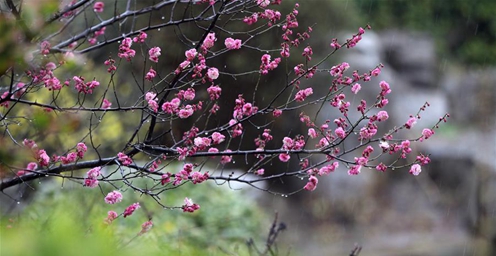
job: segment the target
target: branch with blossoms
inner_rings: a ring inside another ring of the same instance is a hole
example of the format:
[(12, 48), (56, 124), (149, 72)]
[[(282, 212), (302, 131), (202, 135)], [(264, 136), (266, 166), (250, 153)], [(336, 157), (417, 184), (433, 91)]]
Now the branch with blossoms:
[[(29, 65), (12, 65), (2, 77), (0, 89), (0, 125), (3, 136), (2, 141), (13, 152), (23, 156), (16, 160), (2, 159), (0, 191), (41, 178), (55, 177), (76, 182), (89, 189), (99, 187), (108, 192), (104, 202), (114, 204), (122, 200), (121, 192), (130, 189), (149, 196), (164, 207), (193, 212), (201, 207), (186, 196), (182, 206), (167, 206), (162, 203), (160, 195), (189, 183), (197, 185), (207, 181), (214, 181), (220, 184), (242, 183), (270, 193), (278, 193), (263, 183), (284, 178), (307, 179), (306, 185), (286, 194), (316, 190), (320, 178), (345, 167), (349, 175), (358, 175), (365, 169), (375, 169), (382, 172), (408, 167), (411, 174), (419, 176), (422, 166), (430, 163), (429, 155), (413, 155), (412, 144), (429, 139), (441, 122), (446, 122), (448, 114), (416, 136), (403, 132), (412, 128), (429, 105), (420, 106), (419, 112), (405, 117), (406, 122), (389, 130), (383, 128), (388, 120), (388, 96), (393, 90), (386, 80), (372, 85), (371, 79), (379, 76), (384, 66), (379, 63), (366, 72), (353, 71), (346, 61), (326, 69), (325, 65), (336, 52), (354, 47), (370, 27), (361, 28), (347, 40), (329, 39), (329, 50), (316, 58), (310, 43), (312, 28), (301, 28), (298, 21), (299, 4), (295, 4), (292, 11), (284, 15), (277, 9), (282, 0), (231, 1), (227, 0), (177, 1), (162, 1), (152, 5), (131, 1), (116, 1), (111, 4), (97, 1), (73, 1), (46, 19), (45, 26), (59, 23), (56, 30), (40, 31), (38, 45), (27, 60)], [(374, 85), (378, 94), (373, 102), (361, 100), (356, 104), (349, 98), (360, 97), (361, 87)], [(105, 50), (105, 61), (100, 55), (94, 58), (96, 63), (89, 75), (84, 73), (83, 63), (90, 62), (84, 54)], [(126, 208), (123, 213), (109, 212), (107, 224), (119, 216), (126, 217), (141, 207), (138, 202)], [(69, 119), (76, 120), (70, 136), (62, 137), (65, 130), (57, 125)], [(244, 60), (238, 56), (257, 56), (257, 63), (245, 62), (240, 68), (234, 63)], [(314, 77), (324, 77), (328, 82), (326, 86), (312, 84)], [(277, 129), (281, 123), (290, 123), (293, 131)], [(147, 232), (152, 226), (151, 221), (144, 224), (141, 234)], [(285, 165), (285, 170), (275, 169), (274, 164)], [(134, 181), (148, 179), (146, 186)], [(230, 171), (234, 166), (242, 172)]]

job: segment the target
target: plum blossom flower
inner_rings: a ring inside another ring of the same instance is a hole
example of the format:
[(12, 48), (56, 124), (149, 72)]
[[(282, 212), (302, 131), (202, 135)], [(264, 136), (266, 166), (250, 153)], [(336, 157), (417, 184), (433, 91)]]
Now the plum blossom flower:
[(185, 107), (179, 110), (178, 115), (181, 119), (184, 119), (190, 117), (194, 112), (193, 107), (190, 105), (186, 105)]
[(99, 183), (97, 179), (101, 174), (101, 167), (96, 167), (91, 169), (87, 172), (87, 176), (84, 181), (84, 186), (92, 188), (96, 187), (98, 184)]
[(126, 208), (123, 215), (124, 218), (133, 214), (135, 210), (139, 209), (141, 207), (139, 203), (137, 202), (138, 203), (134, 203)]
[(338, 127), (335, 131), (336, 137), (337, 135), (340, 139), (344, 139), (346, 137), (346, 133), (342, 127)]
[(104, 3), (102, 2), (95, 2), (94, 6), (93, 7), (95, 12), (99, 12), (99, 13), (103, 12), (104, 8)]
[(263, 176), (265, 171), (263, 168), (261, 168), (255, 171), (255, 173), (256, 175)]
[(231, 50), (240, 49), (241, 47), (242, 41), (239, 39), (234, 39), (229, 37), (225, 39), (225, 44), (226, 48)]
[(207, 72), (207, 75), (209, 79), (214, 80), (218, 78), (219, 76), (219, 72), (217, 68), (213, 67), (211, 68), (209, 68)]
[[(197, 54), (197, 50), (194, 48), (190, 49), (185, 52), (185, 55), (188, 61), (192, 61), (196, 56)], [(189, 63), (188, 64), (189, 66)]]
[(142, 235), (148, 232), (153, 226), (153, 222), (150, 220), (142, 224), (142, 228), (140, 232), (139, 231), (138, 235)]
[(312, 175), (309, 178), (309, 179), (307, 183), (304, 187), (304, 189), (310, 191), (314, 191), (316, 189), (318, 182), (318, 180), (316, 176)]
[(205, 39), (202, 45), (202, 48), (207, 49), (212, 48), (214, 44), (217, 39), (216, 40), (215, 33), (213, 32), (211, 33), (209, 33)]
[(309, 128), (308, 130), (308, 134), (310, 137), (311, 138), (316, 138), (318, 136), (317, 133), (314, 128)]
[(79, 158), (83, 158), (86, 151), (87, 151), (87, 146), (83, 143), (81, 142), (77, 144), (76, 149), (77, 153)]
[(40, 150), (39, 149), (37, 158), (40, 165), (41, 166), (48, 166), (49, 162), (50, 162), (50, 158), (47, 154), (45, 150)]
[(149, 55), (150, 55), (149, 59), (154, 62), (158, 62), (158, 58), (161, 54), (161, 50), (160, 47), (154, 47), (149, 50)]
[(360, 173), (362, 165), (354, 165), (348, 170), (348, 174), (351, 175), (358, 175)]
[(413, 164), (410, 169), (409, 172), (411, 174), (416, 176), (420, 174), (421, 172), (421, 166), (418, 164)]
[(118, 217), (118, 214), (114, 211), (108, 211), (108, 214), (106, 220), (105, 218), (105, 223), (108, 224), (109, 224)]
[(288, 162), (290, 159), (290, 155), (285, 153), (281, 153), (280, 155), (279, 153), (279, 160), (282, 162)]
[(414, 117), (410, 117), (405, 124), (405, 128), (410, 129), (416, 124), (417, 119)]
[(313, 94), (313, 89), (310, 87), (303, 90), (298, 91), (295, 96), (295, 100), (299, 102), (301, 102), (305, 100), (306, 98), (307, 97)]
[(225, 139), (225, 136), (218, 132), (214, 132), (212, 135), (212, 138), (213, 144), (218, 144), (222, 143)]
[(103, 99), (102, 107), (103, 109), (107, 109), (111, 107), (112, 103), (108, 100), (107, 99)]
[(425, 139), (428, 139), (435, 133), (434, 130), (430, 129), (426, 129), (428, 128), (424, 129), (423, 129), (422, 133), (423, 137), (419, 140), (422, 141)]
[(121, 202), (123, 197), (121, 193), (119, 191), (115, 190), (113, 191), (108, 193), (106, 197), (105, 198), (105, 202), (108, 204), (113, 204)]
[(121, 152), (119, 152), (118, 155), (118, 160), (123, 164), (121, 165), (127, 166), (131, 164), (132, 163), (132, 159), (128, 156), (125, 154)]
[(150, 68), (150, 69), (145, 76), (145, 80), (152, 81), (154, 77), (155, 78), (157, 74), (157, 72), (152, 68)]
[(183, 212), (191, 212), (191, 213), (201, 208), (200, 207), (198, 204), (193, 203), (192, 199), (186, 197), (184, 200), (184, 205), (182, 206)]
[(355, 94), (357, 94), (361, 89), (361, 85), (358, 83), (356, 83), (352, 86), (351, 91)]
[[(230, 155), (225, 155), (221, 157), (221, 162), (220, 160), (221, 164), (223, 164), (230, 163), (232, 160), (232, 156)], [(232, 151), (228, 149), (223, 152), (230, 152)]]
[(377, 120), (380, 121), (384, 121), (388, 119), (389, 117), (387, 111), (379, 111), (377, 114)]

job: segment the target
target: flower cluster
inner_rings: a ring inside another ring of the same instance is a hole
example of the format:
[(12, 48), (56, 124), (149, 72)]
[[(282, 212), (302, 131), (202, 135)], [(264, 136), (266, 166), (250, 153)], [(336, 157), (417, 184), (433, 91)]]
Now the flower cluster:
[(92, 169), (91, 169), (87, 172), (87, 176), (84, 180), (84, 186), (86, 186), (92, 188), (97, 187), (99, 182), (97, 179), (101, 174), (101, 167), (96, 167)]
[(189, 198), (186, 197), (184, 200), (184, 205), (182, 207), (183, 212), (189, 212), (191, 213), (201, 208), (200, 207), (198, 204), (193, 203), (193, 201)]

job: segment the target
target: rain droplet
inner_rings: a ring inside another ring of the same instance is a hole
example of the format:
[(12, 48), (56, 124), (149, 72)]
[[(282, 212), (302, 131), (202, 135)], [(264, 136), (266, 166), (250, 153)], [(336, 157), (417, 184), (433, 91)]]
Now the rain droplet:
[(17, 204), (20, 205), (20, 201), (17, 201)]
[(160, 28), (158, 28), (157, 31), (160, 31)]
[(194, 46), (195, 44), (193, 41), (192, 45)]
[(160, 18), (163, 20), (166, 18), (163, 16)]

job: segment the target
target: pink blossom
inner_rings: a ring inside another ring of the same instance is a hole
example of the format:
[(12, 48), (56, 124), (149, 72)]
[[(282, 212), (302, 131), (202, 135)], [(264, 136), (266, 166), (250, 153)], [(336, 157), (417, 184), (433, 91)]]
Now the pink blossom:
[(154, 62), (158, 62), (158, 58), (161, 54), (161, 50), (160, 47), (154, 47), (149, 50), (149, 55), (150, 55), (149, 59)]
[(123, 164), (121, 165), (127, 166), (131, 164), (132, 164), (132, 159), (130, 157), (125, 154), (121, 152), (119, 152), (118, 155), (118, 160)]
[(114, 211), (108, 211), (108, 214), (106, 220), (105, 218), (105, 223), (108, 224), (109, 224), (118, 217), (118, 214)]
[(217, 86), (211, 86), (208, 88), (207, 89), (207, 93), (208, 91), (211, 100), (215, 100), (219, 99), (222, 90), (219, 86), (215, 85)]
[[(221, 157), (221, 162), (220, 160), (221, 164), (223, 164), (230, 163), (232, 160), (232, 156), (230, 155), (225, 155)], [(228, 149), (223, 152), (230, 152), (232, 151)]]
[(418, 164), (413, 164), (410, 169), (409, 172), (409, 173), (414, 175), (416, 176), (420, 174), (421, 172), (421, 166)]
[(115, 190), (113, 191), (108, 193), (106, 197), (105, 198), (105, 202), (108, 204), (113, 204), (121, 202), (123, 198), (122, 194), (119, 191)]
[(270, 0), (257, 0), (257, 4), (261, 7), (263, 8), (267, 7), (270, 3)]
[(351, 91), (355, 94), (357, 94), (361, 89), (361, 85), (358, 83), (356, 83), (352, 86)]
[(150, 69), (145, 76), (145, 80), (152, 81), (154, 77), (155, 78), (157, 74), (157, 72), (152, 68), (150, 68)]
[[(186, 51), (185, 54), (186, 57), (188, 61), (192, 61), (196, 56), (197, 54), (197, 50), (194, 48), (191, 49)], [(188, 64), (189, 66), (189, 63)]]
[(228, 37), (230, 38), (225, 39), (225, 44), (226, 48), (231, 50), (240, 49), (241, 47), (242, 41), (239, 39), (235, 39)]
[(209, 68), (207, 72), (207, 75), (209, 79), (214, 80), (218, 78), (219, 76), (219, 72), (217, 68), (213, 67), (211, 68)]
[(147, 101), (155, 99), (156, 95), (156, 93), (151, 92), (147, 92), (145, 95), (145, 100), (147, 100)]
[(410, 117), (405, 124), (405, 126), (407, 129), (411, 129), (416, 123), (417, 119), (414, 117)]
[(384, 96), (390, 93), (391, 93), (391, 91), (390, 87), (388, 83), (384, 81), (381, 81), (380, 84), (381, 90), (382, 88), (381, 95), (382, 96)]
[(184, 94), (183, 96), (185, 100), (193, 100), (195, 97), (195, 90), (192, 88), (188, 88), (185, 92), (184, 90)]
[(141, 31), (140, 32), (138, 36), (133, 38), (133, 42), (140, 43), (144, 43), (145, 39), (147, 38), (147, 34), (145, 32)]
[(164, 185), (168, 183), (170, 183), (172, 174), (169, 172), (166, 173), (161, 176), (161, 184)]
[(138, 203), (134, 203), (126, 208), (124, 212), (123, 217), (126, 218), (126, 217), (131, 215), (135, 212), (134, 211), (140, 208), (140, 204), (137, 202)]
[(40, 150), (39, 149), (37, 158), (40, 165), (41, 166), (48, 166), (50, 161), (50, 158), (47, 154), (45, 150)]
[(86, 151), (87, 151), (87, 146), (83, 143), (81, 142), (77, 144), (76, 149), (77, 153), (79, 158), (83, 158)]
[(299, 102), (301, 102), (305, 100), (306, 98), (307, 97), (313, 94), (313, 89), (311, 88), (306, 88), (306, 89), (298, 91), (295, 96), (295, 100)]
[(97, 177), (101, 175), (101, 167), (97, 167), (90, 169), (87, 173), (87, 177), (90, 178), (96, 179)]
[(23, 143), (23, 145), (30, 149), (35, 150), (37, 150), (38, 147), (36, 143), (32, 140), (24, 139), (22, 143)]
[(212, 48), (214, 44), (217, 39), (216, 40), (215, 33), (213, 32), (211, 33), (209, 33), (205, 39), (202, 45), (202, 48), (207, 49)]
[(70, 152), (72, 153), (68, 153), (67, 156), (63, 156), (60, 158), (62, 162), (62, 164), (68, 164), (76, 161), (77, 159), (77, 153), (75, 152)]
[(136, 52), (132, 49), (130, 48), (132, 44), (133, 40), (130, 38), (124, 38), (119, 47), (119, 50), (118, 57), (127, 59), (129, 61), (134, 57)]
[(210, 138), (198, 137), (194, 139), (194, 145), (196, 146), (201, 150), (205, 149), (205, 148), (210, 146), (212, 140)]
[(50, 44), (48, 41), (45, 41), (41, 42), (40, 46), (41, 50), (41, 54), (45, 55), (49, 54), (51, 45)]
[(184, 205), (182, 206), (183, 212), (191, 212), (191, 213), (201, 208), (200, 207), (198, 204), (193, 203), (193, 201), (189, 198), (186, 197), (184, 200)]
[(278, 117), (282, 115), (282, 110), (278, 109), (275, 109), (273, 112), (273, 116), (276, 117)]
[(36, 162), (32, 162), (28, 163), (28, 164), (26, 168), (26, 170), (32, 171), (36, 169), (37, 169), (38, 166)]
[(280, 155), (279, 153), (279, 160), (282, 162), (288, 162), (290, 159), (290, 155), (285, 153), (281, 153)]
[(104, 109), (108, 109), (110, 108), (112, 104), (109, 100), (105, 99), (103, 99), (102, 108)]
[(389, 117), (387, 111), (379, 111), (377, 114), (377, 120), (380, 121), (384, 121), (388, 119)]
[(354, 165), (348, 170), (348, 174), (351, 175), (358, 175), (360, 173), (362, 165)]
[(84, 186), (91, 188), (95, 188), (94, 187), (98, 186), (99, 181), (96, 179), (89, 178), (85, 178), (84, 181)]
[(380, 164), (376, 166), (376, 170), (383, 172), (385, 172), (387, 170), (387, 166), (385, 164), (381, 163)]
[(424, 129), (423, 129), (422, 133), (423, 137), (422, 136), (421, 141), (424, 139), (428, 139), (434, 134), (434, 130), (430, 129), (426, 129), (428, 128)]
[(190, 117), (194, 112), (193, 107), (190, 105), (186, 105), (185, 107), (179, 110), (178, 115), (181, 119), (184, 119)]
[(153, 226), (153, 224), (151, 220), (148, 221), (142, 224), (142, 228), (141, 230), (138, 234), (138, 235), (142, 235), (148, 232)]
[(364, 166), (368, 163), (368, 158), (366, 157), (355, 157), (355, 163), (359, 165)]
[(308, 135), (312, 138), (316, 138), (318, 136), (317, 133), (314, 128), (309, 128), (308, 131)]
[(379, 144), (379, 145), (383, 150), (384, 151), (389, 149), (390, 147), (389, 143), (386, 141), (381, 141)]
[(176, 98), (174, 98), (169, 102), (165, 102), (162, 106), (162, 110), (167, 113), (170, 114), (177, 112), (177, 110), (181, 102), (180, 99)]
[(373, 76), (377, 76), (381, 73), (381, 69), (379, 68), (375, 68), (375, 69), (371, 71), (371, 75)]
[(309, 179), (307, 183), (304, 187), (304, 189), (310, 191), (314, 191), (316, 189), (318, 182), (318, 180), (316, 176), (312, 175), (309, 178)]
[(95, 3), (93, 7), (95, 12), (99, 12), (99, 13), (103, 12), (104, 7), (104, 3), (102, 2), (95, 2)]
[(203, 182), (207, 180), (208, 180), (209, 176), (208, 172), (203, 174), (197, 171), (194, 172), (192, 172), (190, 176), (193, 184), (198, 184)]
[(218, 132), (214, 132), (212, 135), (213, 144), (218, 144), (222, 143), (225, 139), (225, 136)]
[(339, 167), (339, 163), (338, 162), (334, 162), (330, 165), (328, 165), (321, 167), (318, 171), (318, 175), (322, 176), (323, 175), (327, 175), (331, 172), (333, 172)]
[(265, 171), (263, 168), (261, 168), (255, 171), (255, 173), (256, 175), (263, 176)]
[(338, 127), (335, 131), (336, 137), (337, 135), (340, 139), (344, 139), (346, 137), (346, 133), (342, 127)]

